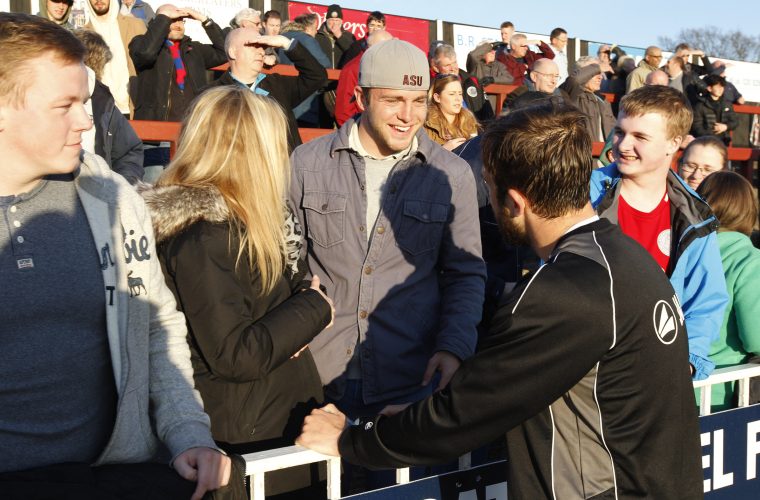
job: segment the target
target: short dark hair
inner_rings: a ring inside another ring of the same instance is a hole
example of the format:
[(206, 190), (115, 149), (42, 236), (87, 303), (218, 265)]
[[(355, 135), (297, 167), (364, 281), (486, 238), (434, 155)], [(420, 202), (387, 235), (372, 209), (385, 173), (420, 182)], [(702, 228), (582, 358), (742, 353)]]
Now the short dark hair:
[(560, 27), (556, 27), (558, 28), (553, 29), (550, 34), (550, 39), (554, 39), (559, 37), (559, 36), (563, 34), (567, 34), (567, 31)]
[(282, 17), (279, 11), (275, 10), (270, 10), (263, 14), (263, 15), (261, 19), (265, 25), (269, 18), (277, 19), (282, 19)]
[(697, 193), (701, 195), (710, 206), (720, 223), (719, 231), (734, 231), (742, 233), (748, 236), (752, 233), (755, 224), (758, 220), (758, 203), (751, 183), (743, 177), (735, 172), (725, 170), (711, 174), (703, 180), (697, 189)]
[(703, 79), (705, 86), (710, 86), (719, 85), (725, 87), (726, 85), (726, 79), (719, 75), (715, 74), (711, 74), (707, 76)]
[(382, 12), (378, 11), (372, 11), (368, 16), (366, 23), (368, 26), (372, 21), (376, 21), (382, 23), (385, 27), (386, 23), (386, 18), (384, 14)]
[(11, 104), (20, 105), (24, 100), (27, 89), (31, 82), (30, 72), (33, 66), (28, 62), (36, 58), (49, 55), (63, 64), (71, 64), (82, 63), (85, 53), (85, 47), (72, 33), (48, 19), (27, 14), (13, 13), (0, 13), (0, 74), (0, 101), (8, 99)]
[(674, 52), (677, 52), (681, 50), (691, 50), (691, 48), (689, 44), (685, 43), (680, 43), (675, 47)]
[(314, 13), (308, 13), (308, 12), (298, 16), (292, 21), (305, 27), (310, 24), (312, 24), (319, 19), (318, 15)]
[(502, 23), (501, 22), (500, 29), (507, 28), (514, 28), (514, 24), (513, 23), (509, 21), (506, 21)]
[(515, 189), (526, 197), (536, 215), (546, 218), (556, 218), (574, 210), (580, 210), (589, 202), (590, 180), (593, 164), (591, 149), (591, 140), (585, 129), (585, 116), (574, 107), (566, 104), (548, 101), (516, 110), (492, 123), (483, 135), (482, 144), (484, 166), (495, 184), (499, 204), (504, 205), (507, 189)]

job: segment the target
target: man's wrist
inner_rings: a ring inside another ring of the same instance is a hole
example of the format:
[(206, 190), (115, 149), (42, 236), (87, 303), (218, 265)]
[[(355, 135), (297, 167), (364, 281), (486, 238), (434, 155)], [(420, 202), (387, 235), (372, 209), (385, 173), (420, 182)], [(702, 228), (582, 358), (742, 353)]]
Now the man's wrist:
[(201, 26), (205, 28), (211, 25), (212, 22), (213, 24), (213, 20), (209, 17), (206, 17), (205, 19), (201, 21)]

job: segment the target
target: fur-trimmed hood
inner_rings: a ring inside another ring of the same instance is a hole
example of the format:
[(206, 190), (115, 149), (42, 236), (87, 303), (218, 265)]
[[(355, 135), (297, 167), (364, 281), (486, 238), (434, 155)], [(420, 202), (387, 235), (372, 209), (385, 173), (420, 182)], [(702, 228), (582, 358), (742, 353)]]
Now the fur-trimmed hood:
[(178, 234), (191, 225), (202, 220), (214, 223), (220, 223), (229, 220), (229, 210), (223, 197), (216, 187), (190, 187), (174, 185), (163, 187), (151, 187), (141, 192), (151, 214), (157, 243), (160, 243)]

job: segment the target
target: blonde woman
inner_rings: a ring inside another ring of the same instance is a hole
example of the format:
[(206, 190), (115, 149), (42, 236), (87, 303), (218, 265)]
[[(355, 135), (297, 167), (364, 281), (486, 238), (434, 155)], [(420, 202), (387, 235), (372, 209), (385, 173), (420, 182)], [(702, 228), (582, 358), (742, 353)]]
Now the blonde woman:
[(307, 345), (319, 332), (330, 325), (334, 314), (331, 301), (320, 289), (318, 278), (300, 283), (307, 269), (299, 258), (301, 229), (286, 201), (286, 190), (290, 183), (286, 119), (277, 102), (255, 94), (245, 87), (225, 86), (209, 90), (199, 97), (183, 123), (177, 154), (152, 191), (144, 194), (153, 217), (159, 257), (168, 283), (186, 317), (196, 384), (210, 418), (213, 437), (223, 449), (239, 453), (291, 444), (298, 433), (301, 417), (308, 404), (322, 401), (322, 384)]
[(426, 131), (431, 139), (450, 151), (461, 145), (464, 141), (478, 134), (478, 126), (475, 116), (467, 109), (463, 107), (463, 94), (461, 81), (457, 75), (446, 75), (440, 74), (433, 81), (428, 93), (429, 107), (427, 120), (424, 125)]

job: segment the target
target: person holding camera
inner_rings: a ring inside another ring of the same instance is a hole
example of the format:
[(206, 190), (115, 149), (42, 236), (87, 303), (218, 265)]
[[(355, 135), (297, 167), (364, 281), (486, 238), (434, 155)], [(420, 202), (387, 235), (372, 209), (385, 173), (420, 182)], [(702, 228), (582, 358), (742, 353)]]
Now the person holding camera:
[[(158, 8), (156, 17), (149, 24), (146, 33), (135, 37), (129, 44), (129, 53), (137, 71), (137, 87), (133, 95), (135, 107), (134, 118), (140, 120), (180, 121), (192, 101), (206, 85), (206, 70), (222, 64), (226, 61), (224, 50), (224, 37), (221, 29), (212, 19), (197, 11), (189, 8), (179, 8), (170, 4), (164, 4)], [(211, 41), (211, 45), (200, 43), (185, 35), (185, 24), (187, 20), (200, 22)]]

